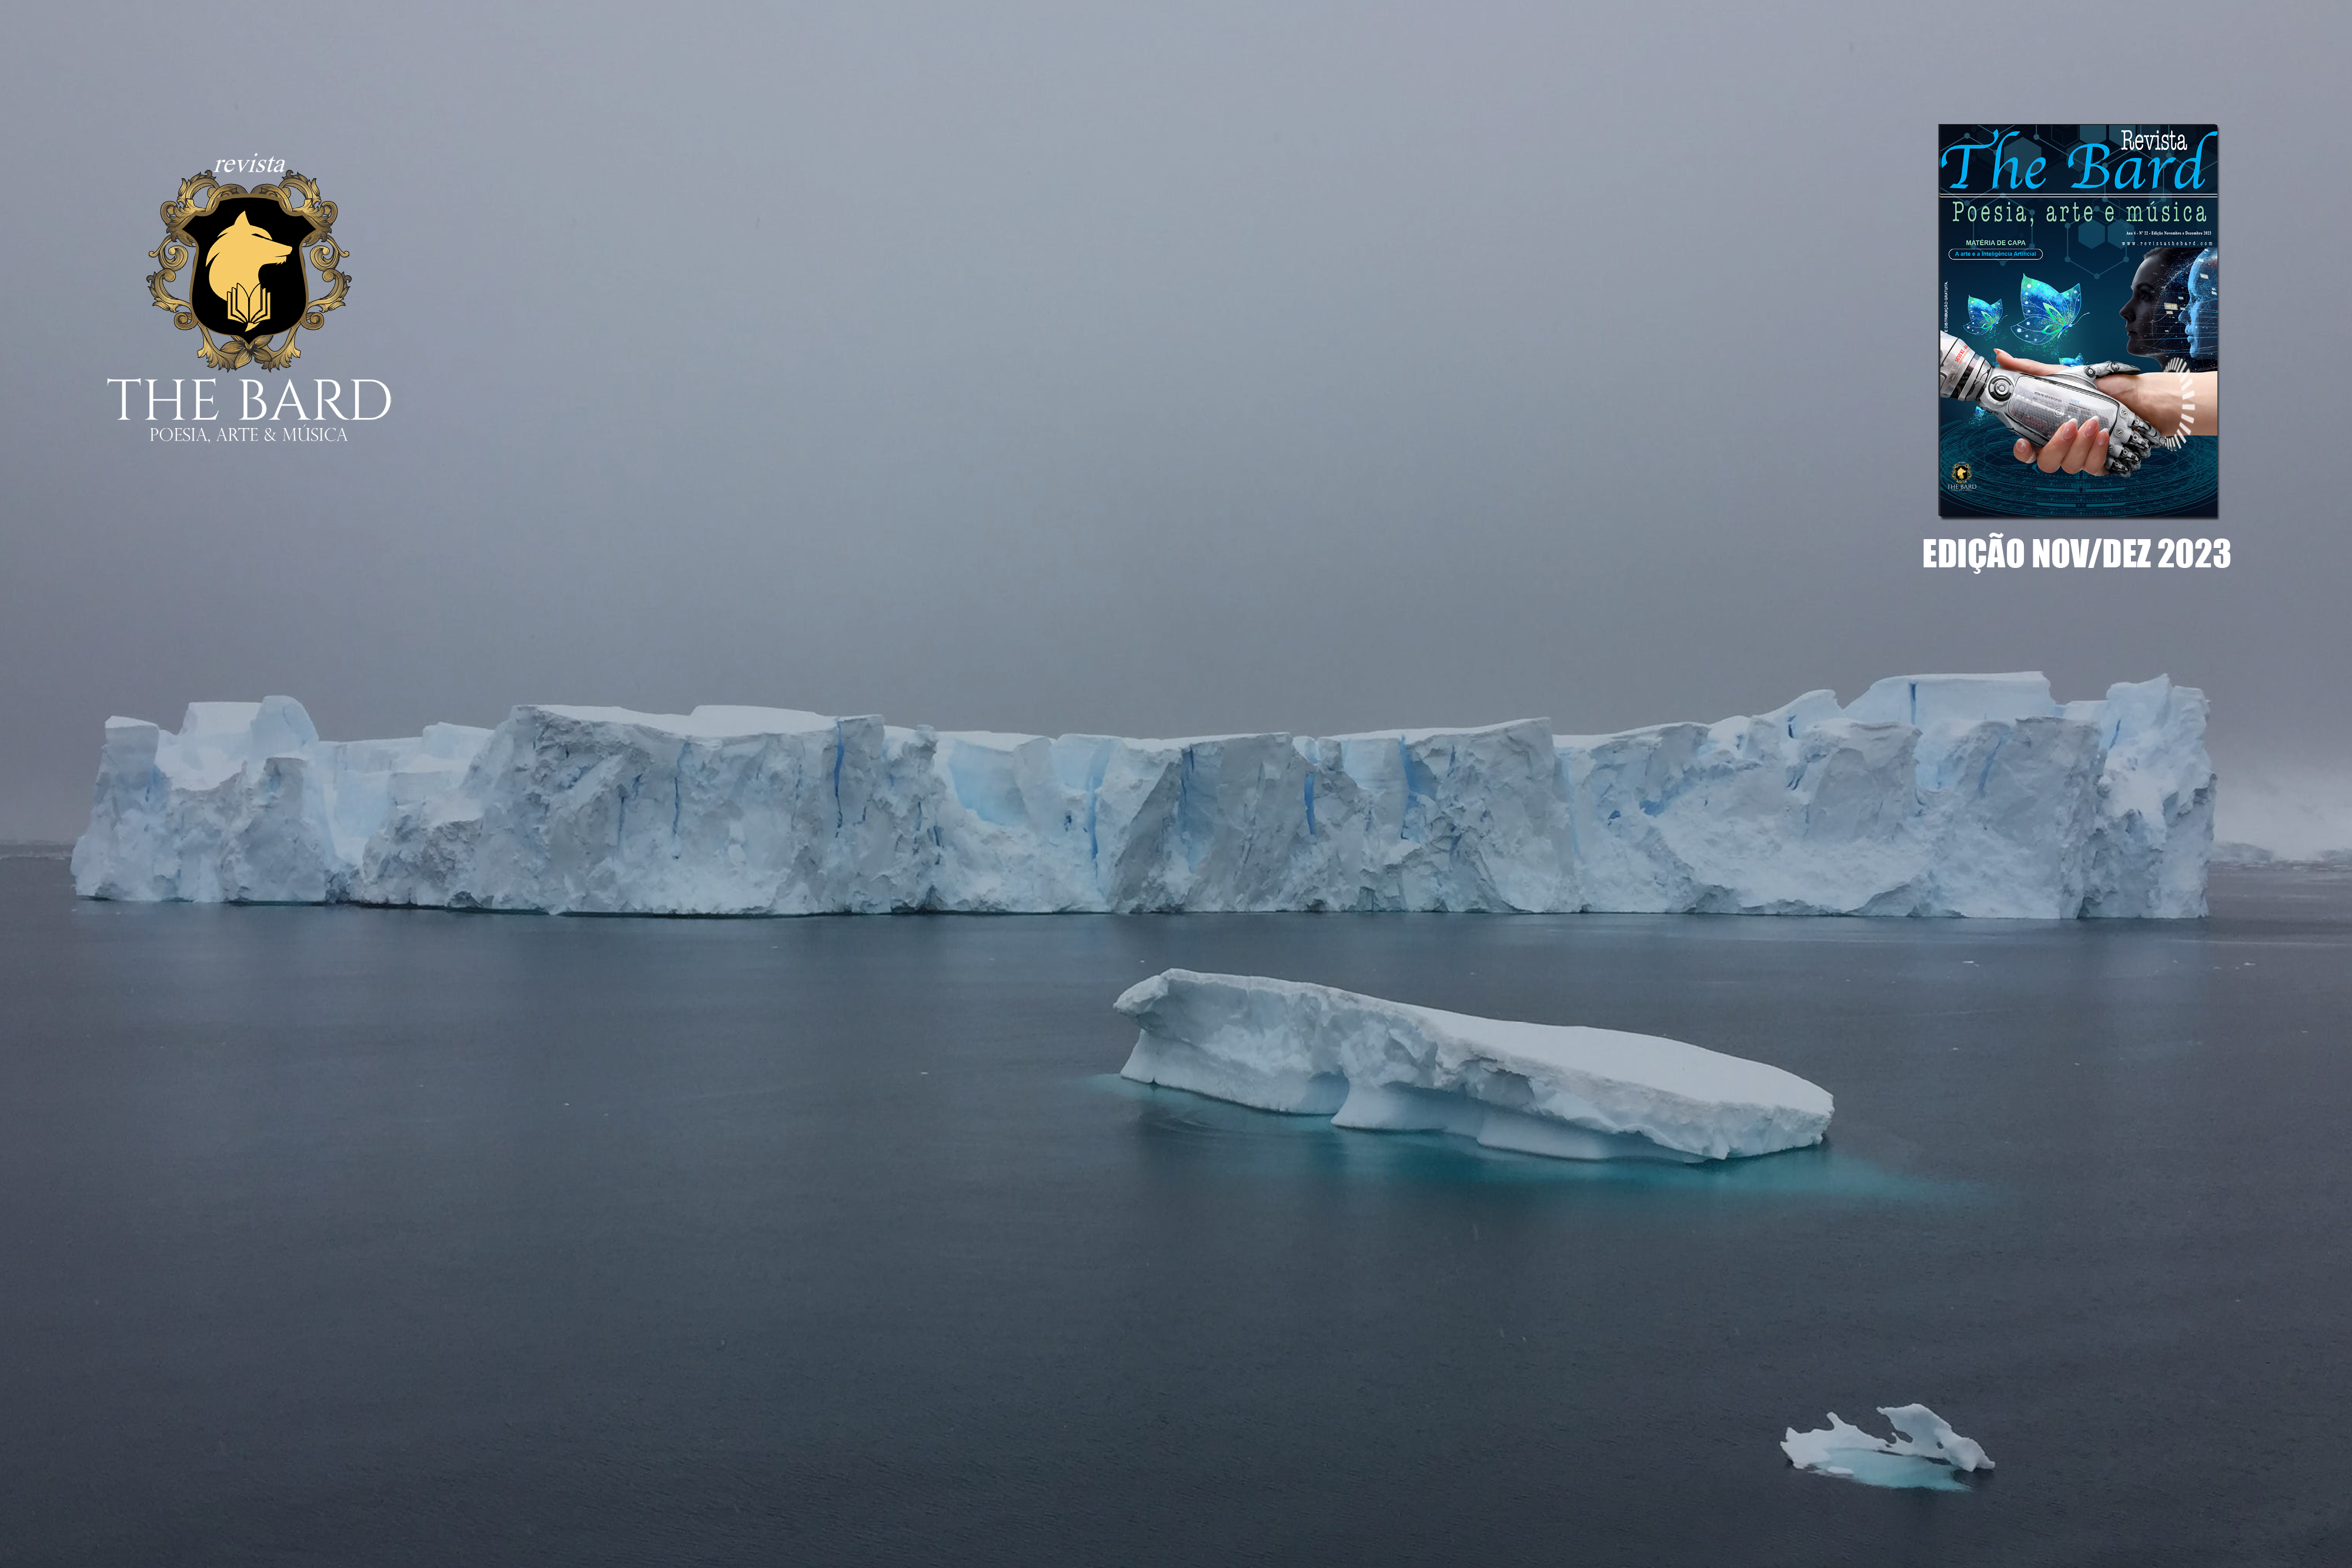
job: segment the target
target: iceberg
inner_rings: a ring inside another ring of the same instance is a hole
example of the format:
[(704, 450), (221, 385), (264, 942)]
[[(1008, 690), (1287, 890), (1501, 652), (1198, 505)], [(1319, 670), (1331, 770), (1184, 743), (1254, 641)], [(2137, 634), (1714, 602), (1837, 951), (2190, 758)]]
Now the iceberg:
[(351, 873), (368, 841), (394, 812), (420, 806), (454, 789), (492, 732), (463, 726), (434, 725), (414, 740), (322, 742), (300, 704), (281, 695), (257, 703), (191, 703), (176, 735), (144, 721), (117, 717), (107, 724), (89, 827), (75, 845), (72, 860), (78, 892), (86, 896), (131, 900), (320, 903), (351, 897)]
[(1276, 1112), (1323, 1116), (1343, 1129), (1441, 1132), (1468, 1137), (1487, 1147), (1574, 1159), (1644, 1158), (1687, 1164), (1769, 1154), (1820, 1143), (1832, 1113), (1829, 1092), (1784, 1070), (1668, 1039), (1596, 1028), (1491, 1019), (1390, 1001), (1320, 985), (1258, 977), (1195, 973), (1180, 967), (1134, 985), (1113, 1004), (1141, 1029), (1121, 1076)]
[(364, 904), (516, 911), (742, 915), (890, 912), (1634, 911), (2064, 917), (2202, 915), (2214, 792), (2202, 694), (2165, 679), (2112, 686), (2103, 700), (2058, 704), (2040, 674), (1911, 676), (1879, 682), (1847, 705), (1819, 690), (1764, 715), (1595, 736), (1558, 736), (1546, 720), (1316, 737), (1276, 733), (1150, 739), (903, 728), (877, 717), (724, 705), (665, 716), (609, 707), (522, 705), (493, 729), (439, 724), (409, 739), (326, 742), (294, 699), (191, 704), (176, 733), (140, 719), (110, 718), (74, 877), (83, 896), (117, 899)]
[(1995, 1465), (1978, 1443), (1955, 1432), (1948, 1423), (1923, 1404), (1879, 1408), (1897, 1435), (1892, 1441), (1876, 1437), (1829, 1413), (1829, 1428), (1801, 1432), (1789, 1428), (1780, 1446), (1793, 1467), (1882, 1487), (1964, 1490), (1954, 1473), (1993, 1469)]
[(1845, 706), (1820, 690), (1763, 716), (1559, 739), (1585, 907), (1599, 910), (1996, 916), (2048, 919), (2084, 915), (2194, 916), (2202, 915), (2215, 779), (2204, 746), (2204, 695), (2164, 679), (2112, 686), (2105, 700), (2057, 705), (2041, 674), (1906, 676), (1878, 682)]

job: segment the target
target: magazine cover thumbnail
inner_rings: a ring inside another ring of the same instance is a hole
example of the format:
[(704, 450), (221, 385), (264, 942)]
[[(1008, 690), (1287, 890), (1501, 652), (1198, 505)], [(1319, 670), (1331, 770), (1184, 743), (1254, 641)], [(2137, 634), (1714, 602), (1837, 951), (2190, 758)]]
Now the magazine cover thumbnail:
[(1942, 124), (1938, 142), (1939, 313), (1938, 490), (1940, 517), (2084, 519), (2219, 517), (2219, 133), (2214, 124)]

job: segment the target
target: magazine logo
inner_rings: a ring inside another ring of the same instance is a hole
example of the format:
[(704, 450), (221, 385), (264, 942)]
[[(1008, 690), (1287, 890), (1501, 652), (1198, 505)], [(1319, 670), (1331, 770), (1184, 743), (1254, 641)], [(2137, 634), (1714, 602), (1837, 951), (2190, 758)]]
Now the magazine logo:
[[(352, 279), (340, 266), (349, 256), (333, 235), (338, 205), (321, 197), (317, 182), (272, 159), (222, 160), (220, 171), (278, 175), (278, 181), (251, 188), (221, 182), (211, 169), (181, 181), (176, 197), (161, 204), (165, 236), (149, 255), (159, 266), (147, 278), (152, 305), (170, 314), (175, 329), (198, 334), (197, 360), (216, 371), (289, 371), (303, 352), (296, 339), (322, 329), (327, 314), (344, 306)], [(241, 443), (253, 444), (349, 443), (347, 423), (373, 423), (390, 412), (390, 388), (374, 378), (284, 380), (275, 387), (250, 374), (224, 382), (222, 377), (109, 377), (107, 384), (118, 390), (118, 422), (145, 421), (151, 444)]]
[(1939, 180), (1947, 192), (1982, 191), (1998, 193), (2075, 192), (2212, 193), (2218, 160), (2218, 130), (2200, 126), (2194, 141), (2178, 127), (2145, 131), (2132, 126), (2084, 125), (2075, 129), (2074, 144), (2061, 153), (2045, 134), (2040, 141), (2011, 128), (1989, 133), (1981, 141), (1964, 134), (1947, 141), (1939, 152)]
[[(343, 306), (351, 280), (339, 266), (349, 255), (332, 236), (337, 205), (321, 198), (316, 180), (289, 171), (280, 181), (250, 190), (236, 183), (222, 184), (209, 169), (182, 181), (177, 196), (160, 206), (166, 235), (149, 255), (160, 267), (147, 277), (152, 305), (170, 313), (177, 329), (200, 333), (199, 360), (222, 371), (255, 365), (266, 371), (285, 371), (302, 351), (294, 342), (299, 332), (320, 330), (328, 313)], [(171, 292), (185, 272), (184, 298)], [(318, 292), (310, 286), (312, 270), (318, 274)]]

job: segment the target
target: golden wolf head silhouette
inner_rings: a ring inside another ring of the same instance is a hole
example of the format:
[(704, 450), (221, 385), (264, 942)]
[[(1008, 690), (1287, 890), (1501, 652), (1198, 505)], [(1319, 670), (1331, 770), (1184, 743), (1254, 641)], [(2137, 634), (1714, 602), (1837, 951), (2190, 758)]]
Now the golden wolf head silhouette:
[(249, 330), (270, 317), (269, 294), (259, 287), (257, 274), (262, 267), (286, 259), (293, 246), (277, 241), (266, 232), (251, 225), (247, 215), (240, 211), (234, 224), (218, 235), (210, 245), (206, 264), (206, 280), (215, 294), (226, 301), (227, 317)]

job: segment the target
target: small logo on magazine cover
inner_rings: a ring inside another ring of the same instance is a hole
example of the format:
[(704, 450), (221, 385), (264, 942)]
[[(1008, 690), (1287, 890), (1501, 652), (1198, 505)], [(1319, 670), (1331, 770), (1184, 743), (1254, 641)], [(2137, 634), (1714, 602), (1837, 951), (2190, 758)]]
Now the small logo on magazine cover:
[[(254, 364), (269, 371), (286, 370), (299, 354), (296, 336), (322, 328), (326, 313), (343, 305), (351, 280), (339, 266), (350, 255), (332, 237), (337, 205), (320, 197), (316, 181), (293, 171), (250, 191), (238, 184), (219, 183), (210, 169), (180, 182), (178, 195), (160, 206), (166, 236), (150, 255), (160, 266), (147, 279), (153, 305), (171, 313), (176, 329), (200, 332), (199, 360), (223, 371)], [(184, 298), (170, 290), (185, 271)], [(318, 291), (310, 288), (310, 271), (318, 273)]]
[(1952, 464), (1949, 476), (1957, 486), (1967, 486), (1973, 472), (1969, 465), (1964, 462)]

